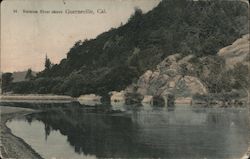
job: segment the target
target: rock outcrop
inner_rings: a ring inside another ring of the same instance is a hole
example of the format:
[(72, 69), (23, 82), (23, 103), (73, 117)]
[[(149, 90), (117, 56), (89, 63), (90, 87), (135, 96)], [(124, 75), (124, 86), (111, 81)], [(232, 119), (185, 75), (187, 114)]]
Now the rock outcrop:
[(224, 58), (226, 63), (226, 68), (228, 68), (229, 69), (234, 67), (237, 63), (241, 63), (245, 65), (250, 65), (249, 44), (249, 34), (246, 34), (241, 38), (235, 41), (233, 44), (223, 48), (218, 52), (218, 55)]
[(231, 45), (223, 48), (214, 56), (194, 57), (194, 55), (189, 55), (185, 56), (182, 54), (177, 54), (171, 55), (166, 58), (160, 63), (156, 66), (155, 70), (147, 70), (139, 79), (137, 83), (127, 88), (125, 92), (128, 93), (137, 93), (145, 97), (142, 103), (148, 102), (148, 97), (153, 97), (153, 102), (158, 99), (157, 105), (164, 100), (165, 104), (171, 105), (172, 101), (176, 104), (188, 104), (192, 103), (192, 98), (195, 95), (208, 95), (208, 89), (210, 85), (205, 80), (211, 80), (217, 76), (216, 72), (217, 70), (218, 76), (223, 70), (224, 72), (233, 68), (239, 63), (250, 67), (249, 42), (249, 34), (245, 34), (242, 38), (238, 39)]
[(191, 97), (196, 94), (200, 94), (202, 95), (207, 94), (207, 89), (198, 78), (188, 74), (192, 72), (194, 68), (191, 62), (189, 62), (194, 56), (190, 55), (183, 57), (179, 54), (175, 54), (170, 56), (169, 56), (160, 63), (154, 71), (150, 70), (146, 71), (139, 79), (136, 86), (137, 88), (137, 93), (138, 93), (144, 96), (157, 96), (162, 97), (167, 104), (167, 99), (169, 95), (173, 95), (176, 97)]

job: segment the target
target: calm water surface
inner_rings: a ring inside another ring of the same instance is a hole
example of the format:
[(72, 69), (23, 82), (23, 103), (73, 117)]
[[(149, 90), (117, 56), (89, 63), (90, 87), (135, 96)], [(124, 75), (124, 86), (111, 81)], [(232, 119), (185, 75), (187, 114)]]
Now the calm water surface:
[(102, 106), (93, 108), (81, 106), (70, 106), (62, 106), (51, 109), (44, 109), (44, 112), (28, 115), (23, 118), (14, 119), (8, 122), (7, 125), (15, 135), (22, 138), (38, 152), (42, 156), (47, 159), (71, 159), (94, 158), (157, 158), (180, 159), (228, 159), (239, 158), (247, 151), (250, 128), (249, 127), (248, 109), (244, 108), (206, 108), (182, 106), (177, 106), (173, 108), (162, 108), (131, 106), (122, 106), (124, 112), (112, 111), (112, 107)]

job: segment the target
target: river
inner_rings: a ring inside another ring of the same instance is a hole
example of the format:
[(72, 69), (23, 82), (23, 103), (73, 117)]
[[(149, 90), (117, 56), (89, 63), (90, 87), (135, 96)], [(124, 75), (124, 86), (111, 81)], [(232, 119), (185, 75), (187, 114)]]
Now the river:
[[(50, 104), (43, 106), (39, 105), (39, 109), (44, 111), (28, 115), (8, 121), (7, 125), (11, 130), (13, 134), (21, 138), (45, 159), (68, 159), (97, 158), (157, 158), (180, 159), (229, 159), (240, 158), (247, 150), (249, 139), (250, 125), (247, 108), (215, 108), (182, 106), (177, 106), (170, 108), (134, 106), (122, 106), (122, 111), (118, 111), (111, 106), (105, 105), (94, 107), (88, 107), (73, 103), (63, 104), (61, 103), (56, 105)], [(28, 107), (33, 107), (30, 103)], [(25, 105), (23, 102), (21, 106)]]

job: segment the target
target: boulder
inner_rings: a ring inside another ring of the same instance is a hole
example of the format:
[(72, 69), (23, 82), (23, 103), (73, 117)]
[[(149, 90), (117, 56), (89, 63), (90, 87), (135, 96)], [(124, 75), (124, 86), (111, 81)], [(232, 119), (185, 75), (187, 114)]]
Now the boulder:
[(91, 106), (93, 106), (101, 104), (101, 96), (100, 96), (93, 94), (89, 94), (85, 95), (82, 95), (76, 99), (78, 100), (80, 104)]
[(119, 91), (121, 92), (113, 91), (109, 94), (111, 94), (111, 102), (117, 103), (116, 102), (118, 103), (119, 101), (119, 103), (124, 102), (125, 104), (125, 91)]

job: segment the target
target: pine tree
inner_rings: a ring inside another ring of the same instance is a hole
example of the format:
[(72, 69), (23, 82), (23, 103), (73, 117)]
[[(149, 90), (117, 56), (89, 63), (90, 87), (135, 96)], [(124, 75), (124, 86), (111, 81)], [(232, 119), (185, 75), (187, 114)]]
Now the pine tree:
[(45, 70), (47, 70), (51, 69), (52, 64), (50, 60), (47, 55), (46, 53), (45, 62)]

